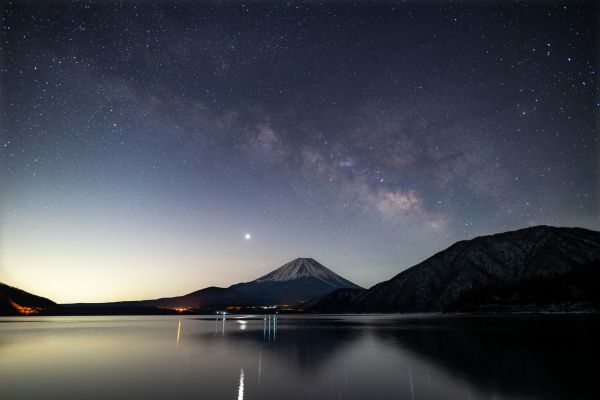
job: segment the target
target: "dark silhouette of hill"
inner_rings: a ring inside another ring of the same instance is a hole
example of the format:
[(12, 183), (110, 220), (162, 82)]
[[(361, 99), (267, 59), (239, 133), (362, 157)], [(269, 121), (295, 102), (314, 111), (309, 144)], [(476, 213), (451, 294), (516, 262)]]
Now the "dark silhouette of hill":
[(314, 312), (433, 312), (456, 311), (519, 311), (554, 310), (558, 311), (591, 310), (600, 308), (600, 232), (579, 228), (561, 228), (545, 226), (538, 226), (515, 231), (480, 237), (471, 240), (458, 242), (428, 259), (365, 291), (343, 289), (331, 293), (310, 303), (307, 309)]
[(31, 294), (20, 289), (0, 283), (0, 315), (35, 315), (41, 312), (56, 308), (57, 304), (46, 298)]

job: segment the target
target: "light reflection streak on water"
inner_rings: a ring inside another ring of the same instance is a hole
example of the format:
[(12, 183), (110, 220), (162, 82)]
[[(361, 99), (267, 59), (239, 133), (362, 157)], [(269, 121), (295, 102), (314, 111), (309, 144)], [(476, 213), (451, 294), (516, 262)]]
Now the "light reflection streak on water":
[(242, 367), (240, 370), (240, 376), (238, 392), (238, 400), (243, 400), (244, 396), (244, 370)]
[(176, 342), (178, 345), (180, 340), (181, 324), (181, 319), (179, 319), (178, 324), (177, 335)]
[(258, 366), (258, 380), (259, 386), (261, 381), (262, 365), (262, 345), (259, 349)]
[(276, 339), (277, 321), (277, 315), (266, 315), (263, 319), (263, 340), (270, 341)]
[[(226, 318), (225, 314), (221, 315), (217, 315), (215, 318), (215, 336), (224, 336), (225, 330), (225, 326)], [(220, 328), (219, 330), (219, 326), (220, 324)], [(218, 323), (221, 322), (221, 324)]]

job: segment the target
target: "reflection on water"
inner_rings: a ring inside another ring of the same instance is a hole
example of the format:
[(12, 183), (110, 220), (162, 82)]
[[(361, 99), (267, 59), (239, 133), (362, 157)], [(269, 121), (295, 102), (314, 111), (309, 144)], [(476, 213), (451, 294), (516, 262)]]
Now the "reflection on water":
[(244, 370), (242, 367), (240, 370), (239, 386), (238, 391), (238, 400), (243, 400), (244, 396)]
[(215, 336), (224, 336), (225, 334), (225, 330), (226, 316), (227, 315), (223, 314), (216, 317), (215, 318)]
[[(0, 399), (132, 399), (161, 399), (175, 397), (179, 399), (338, 399), (523, 399), (600, 398), (597, 383), (599, 346), (596, 338), (600, 332), (598, 316), (492, 317), (438, 316), (342, 316), (221, 315), (178, 317), (66, 317), (0, 318)], [(176, 341), (171, 340), (176, 329)]]
[(263, 340), (271, 341), (271, 339), (276, 340), (277, 319), (277, 315), (265, 315), (263, 318)]

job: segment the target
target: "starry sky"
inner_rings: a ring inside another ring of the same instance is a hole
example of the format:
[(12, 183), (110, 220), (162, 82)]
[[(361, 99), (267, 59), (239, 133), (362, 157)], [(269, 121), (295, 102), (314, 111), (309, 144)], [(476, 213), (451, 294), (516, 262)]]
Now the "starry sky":
[(597, 2), (334, 2), (200, 1), (122, 2), (2, 1), (0, 49), (0, 280), (59, 302), (127, 300), (179, 295), (211, 285), (224, 286), (254, 279), (296, 257), (311, 257), (365, 288), (387, 279), (461, 239), (539, 224), (600, 229), (599, 159), (598, 8)]

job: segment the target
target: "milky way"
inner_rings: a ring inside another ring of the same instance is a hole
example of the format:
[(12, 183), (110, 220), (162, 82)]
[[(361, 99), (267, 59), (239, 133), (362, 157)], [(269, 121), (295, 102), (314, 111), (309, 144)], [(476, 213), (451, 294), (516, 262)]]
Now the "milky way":
[[(384, 280), (458, 240), (538, 224), (600, 228), (599, 187), (598, 5), (594, 2), (531, 3), (419, 2), (412, 3), (186, 2), (13, 2), (2, 2), (1, 66), (0, 207), (0, 280), (61, 300), (98, 300), (181, 294), (210, 284), (225, 285), (254, 278), (298, 256), (312, 257), (363, 287)], [(144, 283), (141, 288), (131, 289), (132, 278)]]

